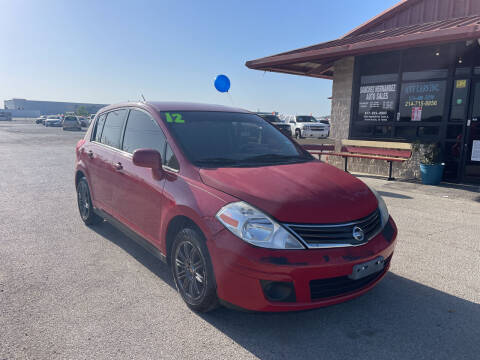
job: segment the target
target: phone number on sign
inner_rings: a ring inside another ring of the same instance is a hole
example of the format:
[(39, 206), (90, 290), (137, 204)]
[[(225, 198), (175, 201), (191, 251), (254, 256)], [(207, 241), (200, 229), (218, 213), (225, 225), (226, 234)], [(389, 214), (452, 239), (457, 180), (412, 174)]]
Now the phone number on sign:
[(433, 100), (429, 101), (417, 100), (419, 101), (406, 101), (405, 103), (405, 107), (421, 107), (436, 106), (438, 105), (438, 101), (437, 100)]

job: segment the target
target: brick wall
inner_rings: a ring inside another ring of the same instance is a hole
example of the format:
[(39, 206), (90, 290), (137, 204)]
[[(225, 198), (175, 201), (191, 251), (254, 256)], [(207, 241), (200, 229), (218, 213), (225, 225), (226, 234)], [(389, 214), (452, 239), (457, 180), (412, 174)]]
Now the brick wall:
[(337, 151), (339, 151), (340, 141), (342, 139), (347, 139), (349, 134), (350, 114), (351, 108), (354, 65), (354, 57), (346, 57), (336, 62), (334, 66), (334, 78), (332, 88), (332, 102), (331, 125), (331, 136), (335, 141)]

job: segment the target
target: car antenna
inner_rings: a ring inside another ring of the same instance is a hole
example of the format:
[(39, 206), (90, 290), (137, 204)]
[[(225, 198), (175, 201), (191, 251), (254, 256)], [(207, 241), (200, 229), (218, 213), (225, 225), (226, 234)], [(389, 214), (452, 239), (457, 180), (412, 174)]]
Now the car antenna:
[(143, 100), (143, 102), (146, 102), (146, 100), (143, 94), (141, 94), (141, 96)]

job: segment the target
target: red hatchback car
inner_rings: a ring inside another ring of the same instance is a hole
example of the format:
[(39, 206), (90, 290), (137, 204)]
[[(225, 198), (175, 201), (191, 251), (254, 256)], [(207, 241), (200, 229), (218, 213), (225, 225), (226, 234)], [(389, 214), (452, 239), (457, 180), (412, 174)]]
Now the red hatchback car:
[(221, 106), (186, 103), (151, 102), (147, 103), (125, 103), (106, 107), (99, 111), (86, 134), (76, 147), (76, 173), (75, 180), (81, 217), (88, 226), (106, 219), (156, 254), (170, 266), (178, 290), (188, 306), (197, 311), (208, 311), (220, 304), (256, 311), (285, 311), (311, 309), (345, 301), (369, 291), (387, 273), (394, 249), (397, 229), (381, 197), (357, 178), (314, 158), (300, 146), (262, 118), (247, 111)]

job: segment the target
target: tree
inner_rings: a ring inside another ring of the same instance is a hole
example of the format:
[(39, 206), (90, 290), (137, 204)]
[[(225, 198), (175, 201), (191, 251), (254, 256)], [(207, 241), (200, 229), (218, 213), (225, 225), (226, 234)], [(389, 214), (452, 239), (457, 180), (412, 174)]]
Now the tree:
[(83, 106), (79, 106), (76, 110), (76, 114), (80, 116), (88, 116), (89, 114), (86, 108), (82, 105)]

